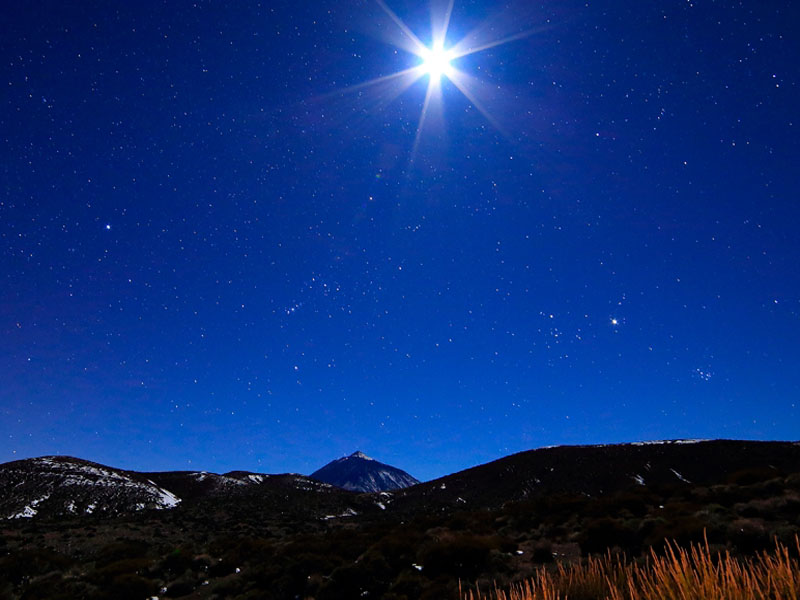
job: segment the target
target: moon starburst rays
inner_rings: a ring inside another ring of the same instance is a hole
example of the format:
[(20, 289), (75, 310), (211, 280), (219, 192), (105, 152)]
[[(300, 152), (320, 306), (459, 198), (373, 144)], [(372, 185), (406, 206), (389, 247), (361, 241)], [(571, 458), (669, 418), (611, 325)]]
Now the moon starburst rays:
[(377, 86), (396, 79), (399, 85), (394, 87), (392, 96), (396, 98), (424, 76), (429, 78), (416, 130), (412, 154), (412, 162), (420, 143), (423, 129), (430, 112), (441, 107), (443, 100), (442, 81), (449, 80), (478, 111), (496, 128), (502, 133), (503, 129), (480, 98), (483, 82), (461, 71), (453, 64), (455, 60), (529, 36), (536, 31), (532, 30), (488, 40), (485, 29), (477, 28), (454, 44), (448, 45), (447, 39), (455, 0), (449, 0), (443, 12), (431, 11), (431, 46), (426, 45), (402, 19), (382, 0), (375, 1), (398, 29), (389, 43), (418, 57), (420, 62), (416, 66), (350, 87), (346, 91), (357, 90)]

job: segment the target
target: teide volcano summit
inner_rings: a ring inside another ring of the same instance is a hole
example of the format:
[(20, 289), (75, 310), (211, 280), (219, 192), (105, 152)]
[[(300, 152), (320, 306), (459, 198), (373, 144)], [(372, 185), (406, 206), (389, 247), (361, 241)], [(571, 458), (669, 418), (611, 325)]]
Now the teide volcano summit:
[(397, 468), (379, 462), (358, 451), (349, 456), (333, 461), (311, 474), (310, 478), (348, 490), (363, 492), (377, 492), (394, 490), (409, 487), (420, 483), (416, 478)]

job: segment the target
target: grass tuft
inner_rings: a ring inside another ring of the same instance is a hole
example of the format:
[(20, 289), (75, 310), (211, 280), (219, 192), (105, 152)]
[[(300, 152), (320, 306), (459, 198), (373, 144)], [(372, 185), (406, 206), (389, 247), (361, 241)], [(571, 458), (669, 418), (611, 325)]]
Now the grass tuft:
[[(776, 540), (774, 550), (762, 552), (751, 558), (734, 558), (728, 552), (712, 553), (707, 540), (703, 543), (683, 548), (674, 543), (667, 543), (663, 555), (652, 550), (644, 563), (632, 563), (618, 556), (591, 557), (581, 564), (560, 564), (554, 568), (541, 567), (532, 578), (503, 590), (497, 589), (486, 592), (469, 590), (460, 594), (463, 600), (786, 600), (800, 598), (800, 563), (790, 555), (790, 549)], [(800, 539), (795, 536), (796, 550), (800, 556)]]

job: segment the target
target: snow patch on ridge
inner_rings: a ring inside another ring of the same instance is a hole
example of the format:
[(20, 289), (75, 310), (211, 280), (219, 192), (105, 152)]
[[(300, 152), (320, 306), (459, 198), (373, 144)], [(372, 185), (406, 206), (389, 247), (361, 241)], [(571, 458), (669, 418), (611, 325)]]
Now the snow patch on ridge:
[(158, 500), (158, 508), (173, 508), (177, 506), (182, 500), (171, 492), (163, 488), (155, 487), (159, 495)]
[(8, 519), (31, 518), (35, 516), (39, 512), (35, 507), (42, 502), (46, 500), (50, 497), (50, 494), (46, 494), (46, 495), (40, 498), (31, 501), (29, 505), (25, 506), (21, 511), (15, 514), (8, 517)]
[(632, 442), (628, 445), (637, 446), (660, 445), (683, 445), (701, 443), (711, 441), (708, 439), (677, 439), (673, 440), (656, 440)]
[(677, 470), (670, 468), (670, 470), (679, 480), (684, 482), (687, 483), (692, 483), (687, 479), (680, 473)]
[(338, 515), (327, 515), (321, 518), (324, 520), (329, 520), (339, 518), (346, 518), (356, 516), (359, 514), (355, 510), (351, 508), (347, 508), (344, 512)]
[(373, 459), (362, 452), (361, 451), (357, 451), (341, 460), (345, 460), (349, 458), (359, 458), (365, 460), (371, 461), (375, 460)]
[[(37, 506), (52, 496), (53, 500), (48, 504), (49, 508), (67, 514), (104, 512), (120, 510), (169, 509), (178, 505), (181, 501), (174, 493), (160, 487), (150, 480), (140, 480), (136, 475), (73, 459), (49, 456), (29, 460), (27, 467), (5, 471), (9, 475), (27, 490), (27, 500), (24, 495), (19, 496), (26, 505), (20, 509), (12, 509), (12, 513), (6, 513), (5, 519), (32, 518), (41, 512)], [(32, 495), (40, 496), (30, 501)]]

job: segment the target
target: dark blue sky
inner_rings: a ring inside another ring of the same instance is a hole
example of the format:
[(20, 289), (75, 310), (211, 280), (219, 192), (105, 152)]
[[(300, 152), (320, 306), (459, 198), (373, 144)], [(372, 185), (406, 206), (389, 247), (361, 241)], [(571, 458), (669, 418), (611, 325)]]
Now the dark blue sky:
[[(459, 91), (454, 78), (441, 80), (441, 110), (431, 110), (417, 134), (429, 78), (425, 75), (394, 99), (389, 84), (351, 87), (417, 65), (419, 58), (397, 47), (399, 28), (375, 2), (15, 2), (5, 5), (0, 26), (0, 437), (0, 461), (58, 452), (138, 470), (187, 469), (309, 472), (356, 448), (426, 479), (536, 446), (683, 437), (797, 439), (800, 422), (800, 326), (799, 9), (793, 2), (666, 1), (508, 3), (455, 1), (446, 47), (473, 31), (478, 42), (518, 39), (454, 60), (480, 107)], [(397, 0), (387, 5), (427, 45), (432, 39), (428, 4)]]

